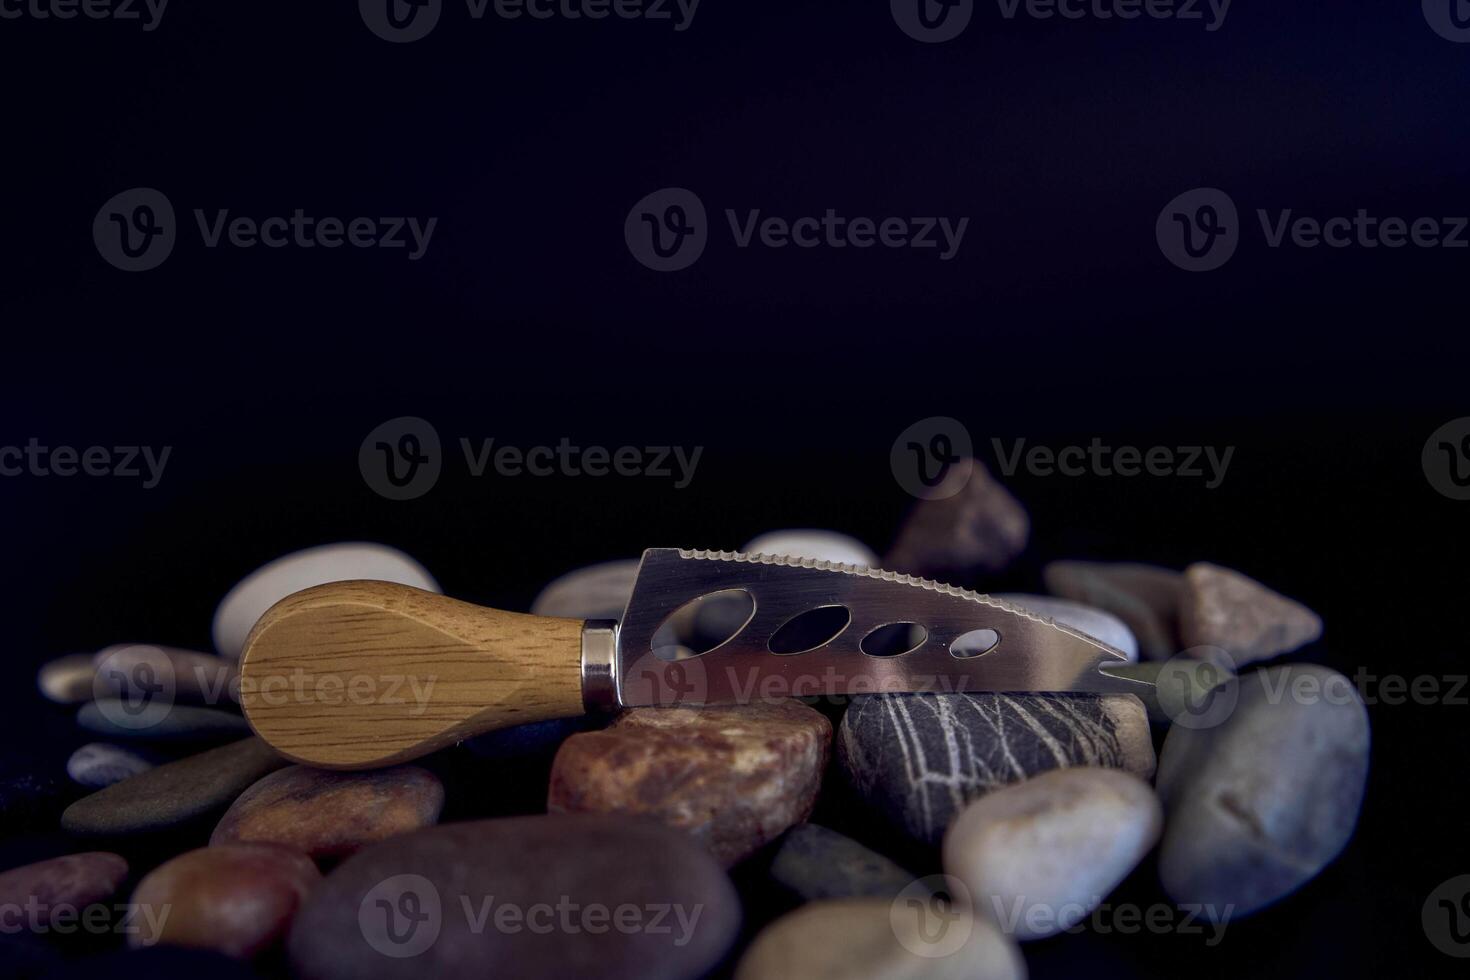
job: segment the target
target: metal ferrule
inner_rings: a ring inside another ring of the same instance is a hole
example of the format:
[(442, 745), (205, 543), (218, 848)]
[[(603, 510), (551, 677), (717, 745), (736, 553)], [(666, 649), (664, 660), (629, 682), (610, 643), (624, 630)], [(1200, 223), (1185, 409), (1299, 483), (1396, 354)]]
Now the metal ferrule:
[(581, 647), (581, 672), (584, 706), (588, 712), (612, 711), (620, 708), (620, 703), (615, 666), (619, 624), (617, 620), (588, 620), (583, 625)]

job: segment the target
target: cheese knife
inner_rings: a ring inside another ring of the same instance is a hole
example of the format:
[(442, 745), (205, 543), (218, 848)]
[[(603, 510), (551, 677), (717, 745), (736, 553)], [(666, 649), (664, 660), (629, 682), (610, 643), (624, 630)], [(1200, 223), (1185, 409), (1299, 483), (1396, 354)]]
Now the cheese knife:
[[(957, 587), (889, 571), (786, 556), (652, 548), (644, 553), (622, 621), (561, 619), (500, 611), (401, 585), (373, 581), (333, 582), (290, 595), (262, 615), (245, 642), (240, 675), (241, 704), (254, 731), (286, 758), (326, 769), (362, 769), (398, 764), (488, 730), (627, 707), (740, 703), (764, 698), (911, 692), (1045, 692), (1150, 695), (1159, 666), (1135, 664), (1103, 641), (1007, 602)], [(693, 644), (690, 626), (704, 616), (732, 634), (707, 650)]]

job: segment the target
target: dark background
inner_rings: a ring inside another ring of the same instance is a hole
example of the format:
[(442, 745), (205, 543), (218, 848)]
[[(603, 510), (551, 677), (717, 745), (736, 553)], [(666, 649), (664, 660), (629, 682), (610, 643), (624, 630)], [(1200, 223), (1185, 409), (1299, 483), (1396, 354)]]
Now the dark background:
[[(905, 425), (941, 413), (962, 420), (993, 467), (991, 441), (1236, 446), (1225, 485), (1210, 492), (1191, 479), (1016, 476), (1010, 483), (1035, 522), (1028, 555), (982, 588), (1041, 591), (1040, 566), (1060, 556), (1228, 564), (1310, 604), (1328, 623), (1325, 641), (1301, 654), (1349, 673), (1462, 674), (1465, 504), (1435, 493), (1419, 465), (1424, 440), (1465, 407), (1465, 251), (1266, 248), (1254, 209), (1412, 217), (1464, 215), (1470, 52), (1429, 30), (1417, 4), (1235, 3), (1218, 33), (1196, 22), (1007, 21), (983, 2), (964, 36), (923, 46), (897, 30), (885, 3), (703, 1), (689, 31), (647, 21), (472, 21), (454, 0), (425, 41), (391, 46), (366, 31), (353, 4), (172, 3), (156, 32), (110, 22), (0, 20), (4, 187), (0, 194), (0, 445), (171, 445), (172, 457), (157, 489), (114, 478), (0, 478), (0, 567), (6, 599), (5, 769), (57, 772), (86, 735), (33, 692), (35, 666), (54, 656), (128, 640), (207, 648), (213, 606), (236, 579), (277, 554), (339, 539), (383, 540), (423, 560), (451, 595), (518, 610), (560, 572), (657, 544), (732, 549), (765, 529), (811, 526), (845, 530), (882, 552), (909, 502), (889, 471), (888, 448)], [(1178, 937), (1067, 937), (1025, 948), (1033, 974), (1259, 975), (1453, 968), (1423, 937), (1418, 909), (1439, 882), (1470, 870), (1463, 815), (1466, 706), (1376, 706), (1370, 795), (1346, 855), (1297, 897), (1231, 929), (1218, 950)], [(778, 215), (970, 216), (970, 230), (953, 262), (929, 252), (735, 249), (724, 208)], [(193, 207), (250, 215), (438, 216), (429, 253), (203, 248)], [(455, 444), (461, 436), (514, 444), (703, 445), (691, 487), (638, 478), (469, 478)], [(1250, 228), (1234, 260), (1213, 274), (1184, 274), (1159, 254), (1153, 221), (1171, 197), (1199, 185), (1228, 190)], [(633, 202), (665, 185), (696, 190), (716, 224), (704, 258), (683, 273), (654, 274), (629, 256), (621, 229)], [(89, 228), (103, 201), (134, 185), (164, 190), (181, 217), (180, 242), (161, 269), (125, 275), (99, 258)], [(357, 448), (372, 427), (401, 414), (430, 419), (450, 449), (444, 478), (418, 501), (384, 501), (359, 475)], [(78, 848), (55, 833), (0, 843), (5, 866)], [(1143, 870), (1126, 895), (1146, 904), (1162, 897)]]

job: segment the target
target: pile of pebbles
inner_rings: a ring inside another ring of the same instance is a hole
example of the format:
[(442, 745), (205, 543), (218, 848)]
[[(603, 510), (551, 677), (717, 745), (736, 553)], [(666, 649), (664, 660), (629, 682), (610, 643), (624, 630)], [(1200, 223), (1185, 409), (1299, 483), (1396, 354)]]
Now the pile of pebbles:
[[(80, 953), (160, 976), (282, 975), (304, 978), (541, 976), (782, 978), (786, 976), (1023, 978), (1024, 944), (1084, 929), (1125, 880), (1220, 928), (1305, 887), (1349, 842), (1361, 807), (1369, 756), (1368, 714), (1347, 677), (1311, 663), (1262, 663), (1318, 640), (1323, 625), (1313, 612), (1238, 571), (1202, 562), (1181, 570), (1131, 563), (1055, 561), (1042, 574), (1050, 595), (1005, 594), (1007, 600), (1101, 638), (1134, 660), (1211, 665), (1215, 685), (1201, 695), (1151, 704), (1127, 695), (914, 694), (796, 699), (706, 708), (633, 708), (612, 719), (572, 718), (489, 733), (404, 767), (336, 773), (291, 764), (250, 733), (236, 704), (240, 648), (253, 621), (277, 599), (311, 584), (372, 577), (438, 591), (432, 576), (411, 557), (381, 545), (344, 543), (286, 556), (245, 578), (218, 606), (214, 654), (136, 643), (49, 662), (37, 676), (43, 695), (76, 711), (80, 744), (65, 775), (87, 791), (58, 817), (69, 853), (0, 873), (0, 908), (18, 908), (25, 927), (0, 952), (22, 974), (55, 975)], [(813, 530), (765, 534), (740, 550), (831, 560), (956, 579), (1000, 573), (1025, 549), (1030, 527), (1025, 508), (976, 461), (958, 494), (918, 504), (883, 558), (846, 535)], [(542, 615), (617, 618), (633, 585), (634, 559), (579, 569), (546, 586), (532, 609)], [(5, 782), (0, 809), (21, 811), (56, 773)]]

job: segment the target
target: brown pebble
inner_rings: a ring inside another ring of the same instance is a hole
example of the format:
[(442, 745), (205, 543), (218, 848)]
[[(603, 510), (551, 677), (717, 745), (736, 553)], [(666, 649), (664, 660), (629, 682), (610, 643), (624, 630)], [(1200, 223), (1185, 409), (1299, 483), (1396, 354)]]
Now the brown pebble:
[(316, 867), (305, 854), (276, 845), (244, 843), (209, 847), (187, 852), (164, 863), (142, 879), (133, 895), (137, 931), (129, 936), (129, 945), (135, 948), (157, 945), (179, 946), (209, 950), (239, 959), (250, 959), (279, 943), (297, 910), (321, 879)]

